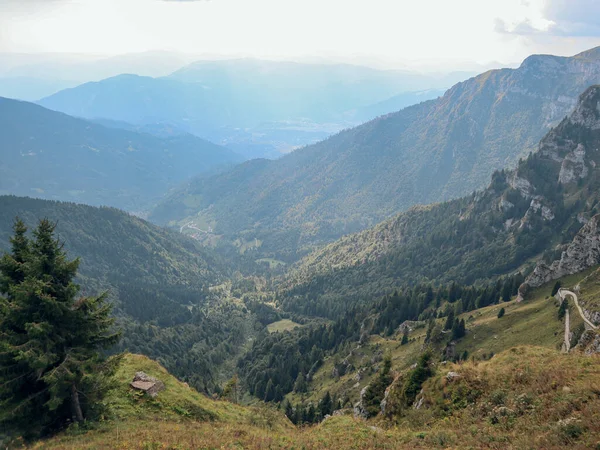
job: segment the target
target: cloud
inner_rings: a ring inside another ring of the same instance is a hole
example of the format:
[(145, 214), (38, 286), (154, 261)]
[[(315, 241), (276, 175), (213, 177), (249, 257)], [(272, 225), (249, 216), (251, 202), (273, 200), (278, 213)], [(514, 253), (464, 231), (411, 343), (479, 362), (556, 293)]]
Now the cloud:
[(600, 37), (600, 1), (596, 0), (545, 0), (542, 11), (543, 23), (534, 24), (532, 20), (528, 18), (514, 24), (509, 24), (501, 19), (496, 19), (495, 26), (495, 32), (524, 36), (533, 35), (541, 35), (567, 37)]

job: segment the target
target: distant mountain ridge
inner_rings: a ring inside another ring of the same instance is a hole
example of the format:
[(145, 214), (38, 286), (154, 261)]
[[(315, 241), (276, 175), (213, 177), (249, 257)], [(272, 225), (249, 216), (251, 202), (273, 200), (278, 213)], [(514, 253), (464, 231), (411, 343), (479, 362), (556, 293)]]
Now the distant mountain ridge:
[[(170, 124), (203, 138), (227, 146), (250, 158), (258, 156), (277, 156), (299, 146), (317, 142), (330, 135), (332, 129), (336, 131), (375, 117), (382, 112), (387, 113), (411, 104), (418, 97), (409, 92), (445, 88), (461, 78), (464, 74), (432, 75), (403, 71), (387, 71), (342, 64), (307, 64), (247, 59), (216, 61), (200, 61), (189, 65), (166, 77), (154, 78), (125, 74), (64, 90), (39, 101), (42, 106), (86, 119), (106, 119), (125, 122), (138, 126), (160, 123)], [(421, 99), (435, 98), (437, 91), (425, 91), (420, 94)]]
[(109, 128), (49, 110), (35, 104), (0, 98), (0, 144), (2, 151), (0, 162), (0, 194), (30, 195), (48, 199), (84, 202), (93, 205), (109, 205), (133, 211), (146, 210), (169, 190), (190, 177), (217, 167), (237, 162), (241, 159), (230, 150), (190, 135), (182, 135), (160, 138), (148, 134)]
[(439, 99), (427, 101), (338, 134), (322, 142), (296, 151), (276, 161), (259, 164), (251, 162), (209, 179), (201, 177), (176, 193), (153, 212), (152, 219), (160, 223), (174, 223), (184, 219), (200, 218), (211, 223), (218, 234), (255, 236), (263, 242), (265, 252), (276, 252), (284, 238), (288, 255), (308, 250), (314, 245), (369, 226), (416, 204), (437, 202), (464, 195), (484, 186), (493, 172), (513, 165), (535, 147), (540, 138), (572, 110), (580, 93), (589, 86), (600, 82), (600, 60), (597, 48), (572, 57), (537, 55), (527, 58), (518, 69), (493, 70), (455, 85)]

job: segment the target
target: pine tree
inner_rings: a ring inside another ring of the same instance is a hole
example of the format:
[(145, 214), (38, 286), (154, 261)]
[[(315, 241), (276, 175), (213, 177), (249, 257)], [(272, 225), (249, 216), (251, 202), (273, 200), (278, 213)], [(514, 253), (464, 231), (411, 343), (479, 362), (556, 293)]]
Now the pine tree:
[(314, 423), (316, 418), (316, 413), (314, 405), (313, 406), (312, 402), (306, 410), (306, 413), (304, 418), (304, 422), (309, 423)]
[(331, 415), (333, 411), (333, 401), (332, 399), (329, 391), (328, 390), (322, 399), (319, 405), (321, 416), (324, 417), (327, 415)]
[(502, 318), (505, 314), (505, 309), (503, 306), (499, 311), (497, 315), (498, 318)]
[(391, 365), (392, 363), (390, 355), (386, 355), (383, 361), (383, 365), (379, 372), (378, 376), (371, 381), (365, 391), (362, 402), (365, 409), (369, 416), (375, 416), (381, 411), (380, 404), (384, 397), (385, 391), (392, 382), (393, 380), (391, 373)]
[(451, 309), (449, 314), (448, 315), (444, 326), (444, 330), (451, 330), (454, 324), (454, 313), (453, 309)]
[(558, 292), (562, 285), (561, 284), (560, 280), (558, 281), (556, 281), (551, 292), (551, 296), (555, 296)]
[(112, 331), (114, 320), (110, 317), (111, 307), (106, 301), (106, 296), (78, 298), (79, 286), (73, 282), (79, 263), (78, 259), (69, 261), (61, 243), (54, 238), (55, 224), (42, 219), (34, 233), (34, 241), (27, 239), (25, 225), (17, 219), (14, 226), (15, 235), (11, 240), (12, 250), (0, 260), (0, 293), (4, 295), (0, 312), (0, 383), (0, 423), (29, 437), (49, 432), (67, 423), (69, 419), (80, 422), (99, 413), (101, 399), (110, 386), (110, 376), (116, 368), (119, 358), (105, 359), (100, 351), (115, 345), (120, 335)]
[(300, 372), (297, 377), (293, 388), (294, 392), (298, 393), (302, 393), (306, 392), (307, 388), (306, 378), (305, 378), (304, 374)]
[(403, 334), (402, 340), (401, 341), (401, 345), (405, 345), (409, 342), (408, 335), (408, 331), (405, 331)]
[(296, 419), (293, 408), (290, 402), (286, 399), (283, 404), (283, 409), (286, 415), (294, 424)]
[(269, 378), (265, 389), (264, 400), (266, 402), (272, 401), (275, 397), (275, 388), (272, 379)]
[(458, 320), (460, 319), (456, 318), (454, 324), (452, 328), (452, 339), (459, 339), (463, 337), (466, 333), (466, 327), (464, 319)]
[(510, 301), (511, 297), (512, 289), (512, 280), (508, 279), (504, 282), (502, 290), (502, 299), (505, 303), (506, 302)]
[(239, 389), (239, 382), (237, 374), (234, 375), (225, 385), (222, 390), (221, 397), (228, 399), (234, 403), (238, 403)]
[(566, 314), (566, 310), (568, 309), (568, 300), (565, 298), (561, 303), (558, 312), (558, 319), (562, 321)]

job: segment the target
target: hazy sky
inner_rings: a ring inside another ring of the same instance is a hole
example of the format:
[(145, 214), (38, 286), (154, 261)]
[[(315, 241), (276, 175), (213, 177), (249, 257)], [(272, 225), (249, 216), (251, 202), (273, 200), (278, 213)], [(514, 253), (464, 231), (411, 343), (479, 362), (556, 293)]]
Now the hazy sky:
[(600, 44), (600, 0), (301, 0), (0, 0), (0, 52), (71, 52), (109, 55), (152, 50), (169, 50), (197, 54), (214, 54), (293, 59), (312, 57), (332, 57), (339, 60), (357, 60), (392, 67), (404, 62), (416, 61), (444, 66), (455, 66), (468, 62), (518, 62), (531, 53), (549, 53), (569, 55)]

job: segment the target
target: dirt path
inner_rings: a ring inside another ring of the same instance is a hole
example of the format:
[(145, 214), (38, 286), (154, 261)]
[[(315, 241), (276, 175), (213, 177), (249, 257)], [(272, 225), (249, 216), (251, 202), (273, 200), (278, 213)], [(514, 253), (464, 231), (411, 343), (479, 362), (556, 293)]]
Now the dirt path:
[(588, 325), (591, 329), (595, 329), (599, 328), (586, 318), (581, 307), (578, 302), (578, 298), (576, 294), (574, 292), (567, 290), (563, 289), (559, 289), (559, 294), (560, 296), (564, 301), (565, 295), (569, 295), (573, 298), (575, 305), (578, 309), (579, 313), (586, 325), (587, 327)]
[(570, 350), (570, 317), (568, 307), (565, 312), (565, 326), (564, 345), (564, 349), (567, 354)]

